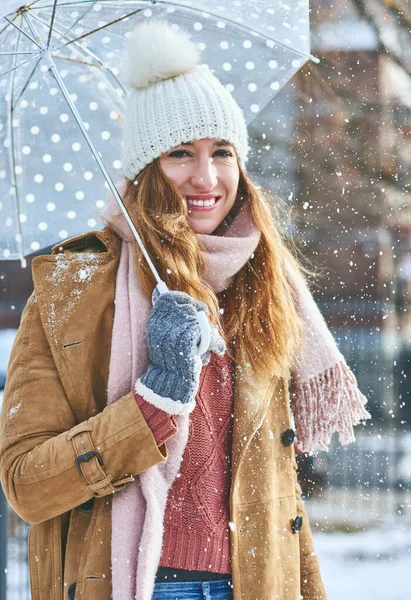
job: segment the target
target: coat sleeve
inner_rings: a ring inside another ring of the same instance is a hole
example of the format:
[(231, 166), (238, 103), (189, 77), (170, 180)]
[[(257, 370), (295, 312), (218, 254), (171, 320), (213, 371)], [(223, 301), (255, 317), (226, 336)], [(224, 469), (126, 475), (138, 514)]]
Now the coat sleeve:
[(77, 423), (59, 377), (50, 348), (44, 333), (35, 296), (33, 295), (26, 306), (11, 355), (0, 423), (0, 476), (2, 487), (11, 506), (27, 523), (40, 523), (72, 509), (93, 497), (106, 496), (124, 488), (135, 476), (166, 459), (168, 455), (166, 445), (159, 447), (131, 392), (86, 421)]
[(301, 516), (303, 520), (302, 527), (298, 534), (300, 545), (300, 579), (301, 583), (300, 596), (303, 600), (327, 600), (327, 596), (325, 591), (320, 572), (319, 562), (314, 548), (311, 529), (303, 501), (301, 496), (302, 492), (297, 476), (297, 466), (295, 462), (295, 481), (297, 510), (297, 514)]

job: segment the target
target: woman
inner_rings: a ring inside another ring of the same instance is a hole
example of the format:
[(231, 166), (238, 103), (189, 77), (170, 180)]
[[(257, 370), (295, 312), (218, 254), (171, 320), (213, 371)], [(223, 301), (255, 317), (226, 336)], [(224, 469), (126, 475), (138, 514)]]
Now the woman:
[[(187, 36), (162, 22), (150, 21), (136, 27), (128, 41), (125, 75), (130, 88), (125, 126), (123, 165), (125, 177), (123, 197), (156, 266), (172, 293), (157, 294), (154, 280), (120, 212), (110, 199), (104, 230), (71, 239), (33, 262), (34, 293), (27, 304), (11, 357), (1, 423), (1, 482), (11, 505), (31, 526), (29, 551), (32, 598), (107, 600), (234, 599), (322, 600), (326, 598), (296, 475), (294, 443), (300, 451), (311, 452), (317, 444), (326, 445), (335, 430), (343, 442), (353, 441), (352, 426), (367, 416), (365, 401), (315, 305), (297, 263), (283, 242), (266, 201), (246, 175), (247, 131), (243, 116), (230, 94), (200, 61), (197, 49)], [(206, 310), (213, 328), (210, 349), (198, 356), (199, 328), (196, 312)], [(290, 384), (297, 438), (292, 427), (288, 390)]]

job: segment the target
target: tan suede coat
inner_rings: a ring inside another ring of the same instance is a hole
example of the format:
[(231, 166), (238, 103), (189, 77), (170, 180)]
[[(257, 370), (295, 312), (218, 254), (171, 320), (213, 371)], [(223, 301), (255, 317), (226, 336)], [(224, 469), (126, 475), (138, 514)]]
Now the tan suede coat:
[[(12, 508), (31, 525), (29, 545), (32, 600), (109, 600), (111, 596), (110, 540), (112, 494), (121, 489), (135, 476), (168, 458), (166, 444), (159, 448), (131, 393), (106, 408), (108, 372), (114, 311), (115, 283), (122, 241), (108, 229), (98, 232), (73, 239), (55, 248), (53, 255), (37, 257), (33, 263), (34, 293), (28, 301), (12, 352), (2, 411), (0, 437), (0, 471), (2, 485)], [(258, 384), (238, 375), (234, 403), (234, 432), (232, 454), (232, 482), (230, 498), (232, 570), (234, 600), (326, 600), (308, 521), (300, 495), (293, 445), (284, 445), (281, 434), (291, 427), (287, 386), (279, 379)], [(294, 534), (292, 526), (297, 514), (303, 517), (303, 527)]]

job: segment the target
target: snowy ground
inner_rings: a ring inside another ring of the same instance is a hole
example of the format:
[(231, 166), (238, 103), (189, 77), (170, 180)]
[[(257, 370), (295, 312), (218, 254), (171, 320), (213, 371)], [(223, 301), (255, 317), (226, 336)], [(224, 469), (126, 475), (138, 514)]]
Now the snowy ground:
[(382, 525), (379, 529), (358, 533), (314, 533), (314, 543), (320, 562), (323, 579), (329, 600), (409, 600), (411, 597), (409, 576), (411, 567), (411, 530), (409, 526), (404, 527), (401, 521), (393, 522)]

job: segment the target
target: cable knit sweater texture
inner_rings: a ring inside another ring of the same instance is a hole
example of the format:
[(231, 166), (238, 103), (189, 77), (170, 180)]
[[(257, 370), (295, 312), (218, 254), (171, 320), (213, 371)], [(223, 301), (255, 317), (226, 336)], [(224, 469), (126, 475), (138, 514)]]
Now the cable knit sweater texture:
[[(202, 371), (199, 390), (196, 399), (196, 407), (190, 415), (189, 440), (185, 449), (179, 475), (175, 480), (168, 494), (165, 513), (163, 542), (160, 566), (219, 573), (231, 573), (229, 538), (229, 495), (231, 476), (231, 459), (233, 399), (233, 365), (227, 354), (220, 358), (212, 352), (210, 362)], [(174, 417), (148, 403), (136, 393), (136, 399), (159, 446), (176, 433), (177, 429)]]

